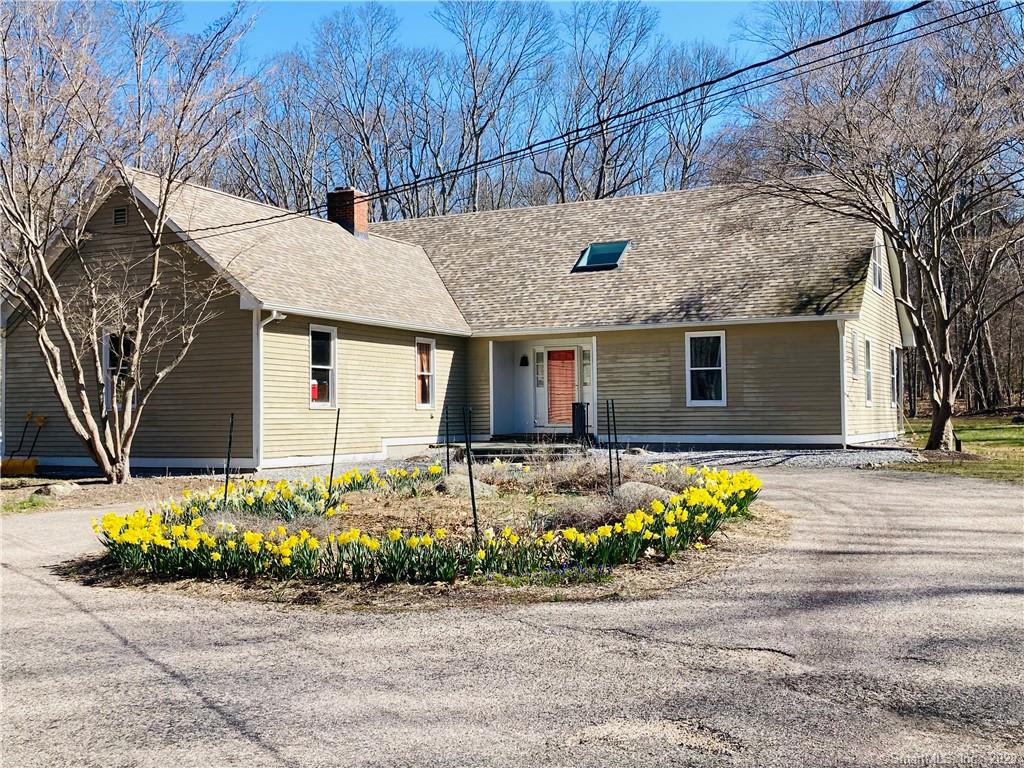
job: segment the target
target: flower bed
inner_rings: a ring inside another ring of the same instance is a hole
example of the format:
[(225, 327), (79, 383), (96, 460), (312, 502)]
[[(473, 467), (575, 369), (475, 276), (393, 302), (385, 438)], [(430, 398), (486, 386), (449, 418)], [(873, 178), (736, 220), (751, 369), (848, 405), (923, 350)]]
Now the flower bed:
[[(305, 529), (291, 530), (284, 524), (301, 515), (320, 514), (334, 522), (345, 517), (344, 493), (375, 488), (387, 493), (417, 493), (440, 477), (440, 467), (425, 471), (393, 470), (387, 473), (348, 471), (330, 484), (318, 478), (304, 482), (247, 481), (228, 485), (226, 503), (223, 488), (186, 496), (179, 502), (167, 502), (151, 513), (141, 509), (127, 515), (108, 514), (92, 523), (95, 531), (114, 559), (126, 570), (163, 576), (291, 579), (298, 578), (311, 581), (446, 582), (481, 574), (516, 576), (568, 568), (609, 568), (648, 556), (667, 558), (681, 550), (704, 547), (727, 518), (746, 514), (762, 484), (752, 473), (675, 468), (691, 478), (691, 485), (624, 516), (621, 520), (589, 530), (485, 530), (480, 537), (451, 534), (443, 528), (409, 533), (399, 528), (377, 533), (344, 526), (320, 539)], [(233, 511), (278, 518), (282, 523), (263, 530), (241, 529), (228, 521), (208, 525), (205, 516)]]

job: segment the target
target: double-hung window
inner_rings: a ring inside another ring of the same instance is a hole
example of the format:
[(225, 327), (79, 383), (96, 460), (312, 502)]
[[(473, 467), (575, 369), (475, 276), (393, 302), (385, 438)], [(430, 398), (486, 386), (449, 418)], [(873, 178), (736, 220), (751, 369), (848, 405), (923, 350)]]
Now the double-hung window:
[(133, 340), (129, 336), (112, 333), (104, 333), (102, 347), (106, 407), (112, 408), (116, 394), (118, 408), (124, 408), (123, 395), (127, 378), (131, 375), (132, 361), (134, 346)]
[(866, 405), (871, 407), (873, 399), (873, 375), (872, 352), (872, 347), (870, 339), (865, 339), (864, 346), (864, 363), (865, 383)]
[(895, 408), (899, 407), (901, 398), (900, 375), (900, 350), (896, 347), (892, 347), (890, 351), (890, 376), (891, 406)]
[(885, 258), (885, 248), (883, 243), (876, 242), (872, 250), (871, 263), (871, 279), (873, 288), (879, 293), (884, 293), (884, 278)]
[(725, 331), (685, 333), (686, 398), (688, 406), (726, 406), (726, 366)]
[(435, 340), (427, 338), (416, 338), (416, 408), (421, 409), (430, 409), (434, 408), (435, 390), (434, 372), (435, 360)]
[(336, 371), (336, 328), (328, 326), (309, 325), (310, 366), (309, 397), (310, 408), (333, 408), (337, 406), (336, 387), (337, 378)]

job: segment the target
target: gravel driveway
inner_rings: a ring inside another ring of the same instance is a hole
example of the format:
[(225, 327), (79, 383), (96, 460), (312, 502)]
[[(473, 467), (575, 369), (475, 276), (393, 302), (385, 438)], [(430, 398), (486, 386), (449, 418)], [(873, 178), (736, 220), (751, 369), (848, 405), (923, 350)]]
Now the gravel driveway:
[(92, 547), (87, 512), (38, 513), (2, 519), (3, 765), (18, 766), (392, 766), (658, 766), (995, 765), (1024, 764), (1024, 684), (1021, 489), (1012, 486), (950, 477), (874, 472), (764, 468), (765, 500), (795, 514), (792, 539), (784, 548), (701, 583), (649, 601), (535, 605), (488, 611), (325, 614), (314, 609), (235, 603), (80, 586), (57, 579), (48, 566)]

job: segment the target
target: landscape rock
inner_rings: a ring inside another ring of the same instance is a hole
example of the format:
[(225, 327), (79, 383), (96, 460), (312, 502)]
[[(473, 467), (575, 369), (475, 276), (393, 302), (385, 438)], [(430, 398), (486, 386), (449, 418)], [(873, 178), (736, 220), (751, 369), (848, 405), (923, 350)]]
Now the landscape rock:
[[(449, 474), (438, 486), (439, 490), (452, 496), (469, 498), (470, 494), (468, 475), (460, 474)], [(475, 497), (480, 498), (498, 497), (498, 489), (494, 486), (475, 479), (474, 484)]]
[(81, 489), (81, 487), (77, 484), (73, 482), (58, 482), (44, 485), (35, 491), (36, 495), (51, 496), (57, 498), (63, 498)]
[(1024, 414), (1017, 414), (1011, 419), (1011, 423), (1016, 424), (1024, 424)]

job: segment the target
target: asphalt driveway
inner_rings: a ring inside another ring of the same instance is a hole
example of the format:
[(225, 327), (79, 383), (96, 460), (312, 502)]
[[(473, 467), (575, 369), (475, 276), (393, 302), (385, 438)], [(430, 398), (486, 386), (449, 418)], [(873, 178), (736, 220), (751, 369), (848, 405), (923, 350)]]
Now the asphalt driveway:
[(849, 470), (763, 470), (766, 500), (795, 514), (792, 539), (784, 548), (702, 582), (650, 601), (544, 605), (410, 614), (344, 613), (78, 586), (55, 577), (48, 566), (94, 547), (86, 512), (39, 513), (2, 519), (2, 765), (11, 766), (388, 766), (885, 765), (1024, 765), (1024, 501), (1020, 487), (958, 478)]

